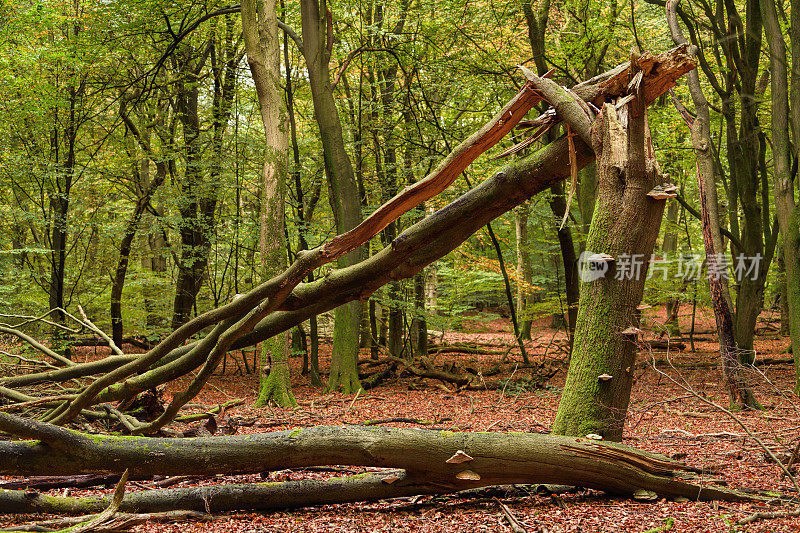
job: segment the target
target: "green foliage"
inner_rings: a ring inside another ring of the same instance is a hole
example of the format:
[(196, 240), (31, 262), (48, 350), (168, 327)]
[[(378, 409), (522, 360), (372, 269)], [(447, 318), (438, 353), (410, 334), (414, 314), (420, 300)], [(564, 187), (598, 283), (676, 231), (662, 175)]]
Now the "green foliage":
[[(221, 304), (261, 282), (258, 242), (263, 134), (256, 98), (244, 59), (237, 65), (230, 114), (221, 125), (215, 119), (226, 50), (241, 54), (239, 14), (211, 17), (175, 44), (174, 35), (222, 5), (217, 3), (175, 4), (161, 0), (129, 1), (66, 4), (49, 1), (0, 5), (0, 311), (32, 315), (47, 308), (53, 257), (54, 204), (68, 199), (65, 287), (66, 306), (81, 304), (100, 327), (109, 328), (110, 282), (119, 263), (120, 245), (136, 203), (160, 170), (167, 175), (138, 221), (122, 297), (124, 330), (159, 337), (168, 332), (178, 269), (206, 264), (196, 304), (197, 313)], [(426, 175), (457, 143), (481, 126), (516, 91), (521, 79), (515, 65), (532, 63), (526, 21), (518, 4), (477, 4), (452, 1), (388, 2), (378, 8), (349, 0), (336, 5), (332, 73), (340, 78), (335, 92), (350, 157), (363, 187), (362, 213), (366, 216), (396, 191)], [(552, 4), (545, 40), (546, 57), (558, 82), (570, 86), (628, 58), (635, 41), (629, 4), (569, 0)], [(311, 248), (331, 238), (335, 231), (304, 60), (290, 39), (287, 54), (296, 126), (297, 162), (290, 156), (286, 235), (290, 260), (297, 251), (301, 235)], [(442, 330), (459, 328), (467, 318), (489, 320), (506, 313), (508, 305), (494, 249), (481, 231), (437, 264), (437, 308), (425, 310), (429, 328)], [(531, 258), (530, 303), (520, 314), (521, 321), (564, 311), (564, 275), (554, 217), (542, 194), (532, 204), (526, 246)], [(658, 160), (690, 204), (697, 207), (697, 185), (687, 129), (667, 98), (650, 107), (649, 118)], [(634, 3), (636, 32), (644, 47), (657, 51), (672, 47), (660, 6)], [(663, 225), (661, 234), (676, 233), (679, 253), (701, 252), (700, 224), (681, 208), (676, 225)], [(695, 296), (694, 286), (685, 289), (680, 279), (650, 279), (644, 299), (652, 305)], [(515, 291), (517, 286), (514, 218), (507, 213), (493, 223)], [(445, 192), (401, 218), (396, 233), (461, 195), (468, 186), (461, 178)], [(197, 89), (197, 140), (187, 137), (177, 96), (179, 89)], [(511, 144), (511, 136), (468, 168), (465, 175), (475, 184), (507, 163), (491, 157)], [(373, 296), (383, 307), (400, 306), (409, 324), (413, 312), (411, 284), (405, 281), (400, 295), (390, 300), (383, 289)], [(730, 174), (726, 132), (721, 118), (715, 115), (712, 129), (721, 171)], [(207, 237), (200, 254), (187, 254), (179, 233), (192, 227)], [(579, 253), (584, 247), (583, 217), (575, 200), (568, 221)], [(189, 215), (186, 207), (213, 198), (213, 219)], [(300, 29), (299, 5), (289, 2), (283, 15), (288, 26)], [(65, 168), (70, 126), (75, 128), (73, 168)], [(739, 213), (723, 204), (724, 225), (730, 227)], [(373, 239), (369, 251), (376, 254), (389, 240)], [(701, 303), (708, 299), (705, 283), (696, 284)], [(675, 89), (682, 102), (690, 101), (684, 85)], [(765, 129), (770, 119), (762, 106), (759, 116)], [(333, 266), (325, 266), (315, 276), (324, 276)]]

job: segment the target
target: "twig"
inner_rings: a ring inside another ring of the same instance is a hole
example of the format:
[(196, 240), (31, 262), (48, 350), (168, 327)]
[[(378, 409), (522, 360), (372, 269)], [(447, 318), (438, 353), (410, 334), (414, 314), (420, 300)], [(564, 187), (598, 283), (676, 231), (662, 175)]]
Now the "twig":
[(123, 351), (115, 344), (111, 337), (110, 337), (93, 323), (87, 316), (82, 307), (83, 306), (78, 305), (78, 309), (81, 315), (84, 324), (90, 329), (96, 333), (103, 339), (106, 341), (113, 352), (118, 355), (125, 355)]
[[(799, 440), (786, 465), (786, 470), (791, 471), (793, 464), (797, 461), (798, 457), (798, 453), (800, 453), (800, 442)], [(781, 480), (786, 476), (785, 472), (781, 472)]]
[(61, 368), (44, 361), (36, 359), (30, 359), (20, 355), (12, 353), (2, 350), (0, 350), (0, 354), (10, 357), (19, 359), (20, 361), (30, 363), (36, 365), (42, 365), (47, 367), (51, 369), (56, 369)]
[(392, 417), (388, 418), (367, 420), (359, 424), (365, 426), (380, 425), (390, 423), (409, 423), (430, 426), (453, 420), (448, 417), (435, 420), (424, 420), (415, 418), (401, 417)]
[[(244, 399), (235, 399), (212, 408), (204, 407), (205, 412), (185, 415), (175, 418), (174, 421), (179, 422), (189, 422), (208, 418), (213, 415), (221, 412), (219, 411), (225, 411), (233, 407), (241, 405), (244, 403)], [(194, 407), (193, 405), (188, 404), (183, 407), (184, 409)]]
[(0, 406), (0, 411), (11, 411), (22, 410), (27, 408), (49, 403), (72, 399), (75, 395), (69, 394), (66, 395), (50, 396), (8, 405)]
[(359, 388), (349, 405), (345, 412), (345, 414), (350, 412), (350, 411), (353, 407), (354, 404), (360, 395), (363, 390), (363, 388)]
[(39, 351), (52, 359), (61, 363), (65, 366), (71, 366), (75, 364), (73, 361), (57, 353), (45, 346), (26, 334), (16, 329), (0, 325), (0, 333), (5, 333), (13, 335), (17, 337)]
[(508, 507), (502, 501), (495, 497), (494, 499), (500, 507), (504, 517), (508, 523), (510, 528), (513, 533), (527, 533), (527, 530), (517, 518), (516, 518)]
[(116, 486), (112, 498), (111, 502), (106, 509), (87, 522), (81, 524), (74, 528), (70, 528), (70, 533), (87, 533), (93, 531), (105, 529), (111, 529), (107, 527), (103, 528), (101, 525), (113, 519), (119, 509), (121, 503), (124, 496), (125, 488), (130, 471), (126, 469)]
[(737, 522), (737, 525), (744, 525), (756, 522), (756, 521), (770, 519), (774, 519), (800, 516), (800, 508), (787, 511), (767, 512), (757, 512)]
[(674, 518), (669, 517), (664, 520), (664, 525), (653, 528), (646, 531), (643, 533), (660, 533), (664, 532), (669, 531), (673, 528), (674, 524)]
[(667, 433), (680, 433), (689, 438), (694, 439), (698, 439), (704, 437), (729, 438), (742, 438), (748, 436), (741, 433), (727, 432), (727, 431), (712, 433), (706, 433), (694, 434), (682, 429), (665, 429), (661, 431), (662, 434)]
[[(120, 513), (116, 514), (117, 530), (150, 521), (157, 522), (182, 521), (189, 519), (212, 520), (211, 516), (197, 511), (187, 510), (178, 510), (165, 512), (149, 513)], [(61, 529), (85, 522), (96, 515), (87, 515), (76, 517), (67, 517), (53, 520), (49, 520), (0, 529), (1, 532), (46, 531)]]
[(115, 417), (132, 433), (141, 429), (145, 425), (132, 416), (123, 413), (117, 409), (113, 408), (110, 404), (106, 403), (100, 406), (110, 415)]
[(677, 380), (666, 373), (660, 370), (653, 363), (652, 367), (657, 373), (669, 380), (683, 389), (688, 393), (692, 394), (695, 398), (725, 414), (744, 430), (747, 435), (756, 442), (759, 446), (783, 471), (790, 480), (796, 491), (800, 494), (800, 488), (795, 478), (782, 462), (778, 460), (772, 450), (771, 451), (742, 420), (728, 409), (721, 406), (696, 392), (692, 387)]
[(72, 333), (78, 333), (84, 328), (74, 329), (57, 322), (46, 320), (46, 317), (58, 311), (64, 312), (68, 317), (75, 318), (62, 309), (57, 307), (49, 310), (41, 315), (37, 316), (10, 314), (0, 314), (0, 317), (24, 319), (24, 321), (13, 325), (5, 323), (0, 323), (0, 325), (14, 328), (18, 328), (36, 322), (41, 322), (53, 327)]

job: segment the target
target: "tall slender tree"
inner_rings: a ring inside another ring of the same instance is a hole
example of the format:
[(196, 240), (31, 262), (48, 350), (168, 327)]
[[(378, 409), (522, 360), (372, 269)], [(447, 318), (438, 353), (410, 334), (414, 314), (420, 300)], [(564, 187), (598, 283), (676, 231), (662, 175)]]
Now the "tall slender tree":
[[(262, 168), (260, 238), (261, 266), (266, 280), (282, 272), (286, 265), (286, 256), (284, 250), (284, 208), (288, 162), (288, 128), (287, 115), (280, 85), (281, 44), (278, 24), (276, 0), (245, 0), (242, 4), (242, 25), (248, 61), (256, 89), (265, 133), (265, 160)], [(256, 403), (259, 407), (273, 402), (283, 407), (295, 407), (297, 403), (291, 391), (289, 371), (289, 330), (265, 341), (262, 346), (262, 369), (259, 394)]]
[[(789, 36), (792, 48), (791, 63), (788, 62), (786, 47), (774, 0), (761, 0), (761, 4), (770, 51), (771, 89), (773, 177), (773, 188), (777, 215), (783, 240), (782, 248), (786, 277), (786, 289), (789, 319), (796, 374), (795, 392), (800, 395), (800, 207), (795, 199), (795, 183), (792, 162), (793, 157), (796, 166), (800, 149), (800, 76), (800, 2), (792, 0)], [(791, 89), (789, 85), (787, 71), (791, 67)], [(790, 139), (790, 122), (794, 138)]]
[[(345, 147), (342, 127), (331, 84), (329, 66), (335, 37), (333, 33), (333, 13), (328, 9), (326, 0), (301, 0), (302, 48), (308, 70), (316, 121), (319, 127), (329, 188), (329, 199), (334, 215), (337, 232), (342, 233), (357, 226), (362, 220), (360, 197), (351, 161)], [(361, 389), (356, 364), (358, 351), (362, 304), (357, 300), (338, 307), (335, 312), (334, 341), (328, 389), (350, 393)], [(364, 256), (363, 248), (359, 248), (341, 257), (338, 261), (339, 267), (345, 267), (359, 262)]]

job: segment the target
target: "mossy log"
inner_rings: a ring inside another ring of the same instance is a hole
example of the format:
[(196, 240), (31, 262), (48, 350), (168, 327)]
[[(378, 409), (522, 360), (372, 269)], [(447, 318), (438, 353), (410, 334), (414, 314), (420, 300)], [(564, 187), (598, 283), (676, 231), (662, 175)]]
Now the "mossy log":
[[(592, 488), (627, 496), (644, 490), (662, 497), (682, 497), (701, 500), (753, 500), (759, 497), (698, 483), (697, 470), (669, 459), (620, 444), (573, 437), (525, 433), (476, 433), (353, 426), (325, 426), (249, 435), (173, 439), (90, 435), (0, 413), (0, 429), (22, 437), (38, 440), (0, 442), (0, 475), (64, 475), (129, 472), (131, 476), (254, 473), (297, 467), (339, 465), (403, 469), (344, 479), (164, 490), (126, 495), (122, 511), (153, 512), (168, 509), (192, 509), (218, 511), (237, 509), (272, 509), (326, 503), (362, 501), (417, 494), (446, 494), (477, 487), (515, 483), (560, 484)], [(84, 513), (103, 508), (107, 503), (100, 499), (57, 498), (24, 491), (0, 491), (0, 513), (50, 512)]]

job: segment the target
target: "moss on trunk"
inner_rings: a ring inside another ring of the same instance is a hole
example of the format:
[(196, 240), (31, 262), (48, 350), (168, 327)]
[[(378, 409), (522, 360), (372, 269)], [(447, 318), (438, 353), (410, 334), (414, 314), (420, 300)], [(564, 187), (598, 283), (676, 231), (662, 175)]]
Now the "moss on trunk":
[(263, 407), (271, 402), (278, 406), (285, 408), (293, 408), (298, 406), (297, 402), (291, 390), (288, 353), (289, 341), (287, 331), (269, 339), (263, 343), (262, 358), (262, 364), (264, 368), (268, 368), (268, 372), (262, 372), (258, 398), (254, 404), (258, 407)]
[[(565, 385), (552, 430), (556, 434), (584, 436), (597, 433), (607, 440), (620, 441), (629, 402), (637, 346), (638, 306), (642, 298), (648, 261), (656, 242), (665, 200), (655, 200), (647, 196), (659, 177), (646, 126), (646, 116), (641, 98), (636, 98), (627, 110), (628, 128), (622, 125), (613, 106), (606, 104), (595, 125), (600, 127), (601, 140), (595, 146), (599, 178), (598, 195), (582, 264), (600, 269), (583, 271), (574, 345)], [(615, 258), (612, 262), (593, 263), (586, 258), (593, 253), (605, 253)]]
[(361, 302), (357, 300), (348, 303), (337, 308), (335, 314), (334, 337), (334, 343), (327, 391), (340, 391), (346, 394), (354, 393), (362, 388), (358, 376), (357, 361), (359, 344), (358, 340), (361, 310)]

